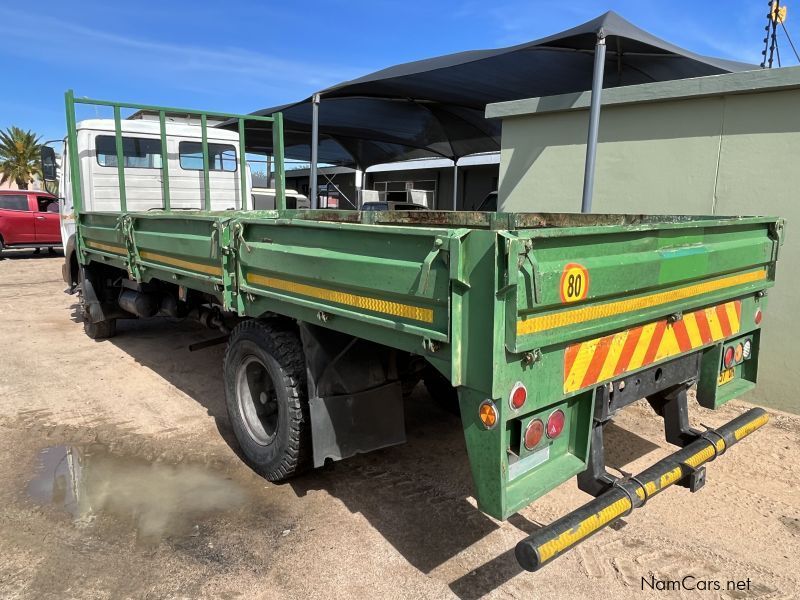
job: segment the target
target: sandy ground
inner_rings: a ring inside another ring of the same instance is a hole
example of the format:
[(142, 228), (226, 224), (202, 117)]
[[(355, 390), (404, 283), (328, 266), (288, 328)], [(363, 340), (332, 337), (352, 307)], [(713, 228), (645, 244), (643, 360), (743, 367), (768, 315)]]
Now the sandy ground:
[[(75, 320), (74, 298), (63, 293), (59, 259), (22, 252), (0, 262), (0, 315), (3, 333), (0, 354), (0, 598), (386, 598), (596, 598), (685, 597), (720, 598), (800, 598), (800, 444), (800, 417), (773, 411), (770, 424), (708, 467), (708, 484), (696, 495), (677, 487), (655, 498), (617, 529), (607, 529), (537, 574), (521, 572), (513, 557), (513, 545), (528, 532), (589, 500), (570, 481), (503, 524), (475, 510), (459, 421), (431, 404), (421, 386), (408, 406), (408, 444), (342, 462), (286, 485), (274, 486), (257, 477), (240, 461), (225, 415), (221, 377), (222, 346), (190, 354), (188, 344), (214, 335), (192, 324), (158, 320), (124, 323), (114, 340), (93, 343)], [(632, 405), (608, 428), (608, 464), (635, 472), (670, 451), (661, 438), (660, 422), (645, 405)], [(642, 579), (678, 580), (688, 575), (721, 583), (722, 591), (642, 591)], [(716, 413), (692, 406), (694, 421), (714, 426), (747, 409), (747, 404), (734, 401)], [(749, 591), (726, 591), (727, 581), (749, 579)]]

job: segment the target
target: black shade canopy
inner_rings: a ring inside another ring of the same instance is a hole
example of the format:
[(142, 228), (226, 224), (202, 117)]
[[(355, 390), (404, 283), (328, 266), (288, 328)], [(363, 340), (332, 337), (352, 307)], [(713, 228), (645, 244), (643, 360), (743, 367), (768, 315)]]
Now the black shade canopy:
[[(594, 51), (598, 30), (605, 32), (607, 48), (604, 88), (710, 75), (753, 69), (753, 65), (698, 55), (654, 36), (632, 24), (612, 11), (575, 28), (535, 41), (501, 49), (468, 51), (398, 65), (322, 90), (319, 112), (320, 162), (365, 168), (377, 163), (429, 156), (439, 156), (454, 159), (473, 153), (499, 150), (499, 123), (484, 118), (485, 105), (495, 102), (583, 91), (591, 89)], [(259, 111), (254, 114), (267, 115), (284, 112), (286, 157), (303, 160), (309, 159), (312, 104), (310, 98), (300, 102)], [(248, 149), (266, 151), (271, 148), (271, 133), (260, 124), (250, 123), (247, 128)], [(223, 127), (237, 127), (232, 122)]]

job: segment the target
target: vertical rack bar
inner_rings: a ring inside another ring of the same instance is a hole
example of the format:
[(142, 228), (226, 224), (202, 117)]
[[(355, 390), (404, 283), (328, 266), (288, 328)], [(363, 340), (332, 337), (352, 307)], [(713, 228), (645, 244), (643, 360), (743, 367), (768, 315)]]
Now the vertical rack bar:
[(247, 166), (245, 152), (245, 120), (239, 117), (238, 122), (239, 144), (239, 158), (240, 180), (240, 196), (241, 200), (240, 207), (243, 210), (247, 210), (248, 206), (247, 197), (247, 175), (245, 170)]
[(82, 188), (80, 167), (77, 144), (76, 118), (75, 111), (74, 92), (70, 89), (65, 93), (67, 136), (67, 149), (73, 200), (73, 211), (75, 215), (76, 223), (83, 208)]
[[(283, 119), (282, 113), (273, 114), (273, 145), (275, 185), (276, 209), (281, 210), (286, 210), (285, 185), (284, 154)], [(316, 208), (315, 207), (312, 200), (312, 208)]]
[(201, 113), (201, 127), (202, 143), (203, 165), (204, 197), (204, 209), (210, 212), (211, 208), (210, 188), (209, 173), (209, 158), (207, 132), (207, 116), (205, 113)]
[(312, 95), (312, 120), (311, 143), (311, 159), (309, 175), (309, 194), (311, 209), (319, 209), (318, 183), (317, 181), (318, 173), (318, 152), (319, 130), (319, 110), (320, 98), (319, 94)]
[(121, 124), (120, 105), (115, 104), (113, 108), (115, 127), (115, 142), (120, 198), (120, 212), (127, 212), (126, 190), (125, 181), (123, 143), (121, 129)]
[(597, 147), (602, 90), (603, 86), (606, 51), (605, 33), (602, 28), (597, 33), (597, 38), (595, 48), (594, 64), (591, 97), (589, 127), (587, 143), (581, 213), (591, 213), (592, 208), (593, 190)]
[(171, 208), (169, 186), (169, 170), (167, 146), (166, 127), (165, 119), (166, 115), (165, 110), (159, 110), (159, 116), (161, 147), (162, 188), (163, 209), (169, 212)]
[(458, 182), (459, 184), (458, 175), (458, 159), (457, 157), (453, 159), (454, 164), (453, 167), (453, 187), (452, 210), (457, 212), (458, 190)]

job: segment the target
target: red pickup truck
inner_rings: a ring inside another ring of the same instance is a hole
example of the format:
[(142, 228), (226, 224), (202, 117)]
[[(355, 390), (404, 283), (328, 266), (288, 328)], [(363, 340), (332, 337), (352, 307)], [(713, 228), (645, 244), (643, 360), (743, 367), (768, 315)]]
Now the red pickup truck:
[(60, 218), (57, 197), (46, 192), (26, 190), (0, 190), (0, 253), (6, 248), (51, 248), (62, 245), (60, 230)]

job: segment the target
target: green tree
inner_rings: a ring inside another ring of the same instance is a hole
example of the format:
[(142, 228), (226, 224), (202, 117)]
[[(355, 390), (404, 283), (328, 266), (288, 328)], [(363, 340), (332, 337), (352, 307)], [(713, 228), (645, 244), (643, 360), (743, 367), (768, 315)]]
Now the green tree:
[(14, 125), (4, 131), (0, 131), (0, 183), (4, 183), (8, 180), (13, 180), (20, 189), (28, 189), (28, 185), (33, 182), (35, 176), (42, 177), (42, 172), (40, 158), (40, 137), (35, 135), (32, 131), (24, 131)]

